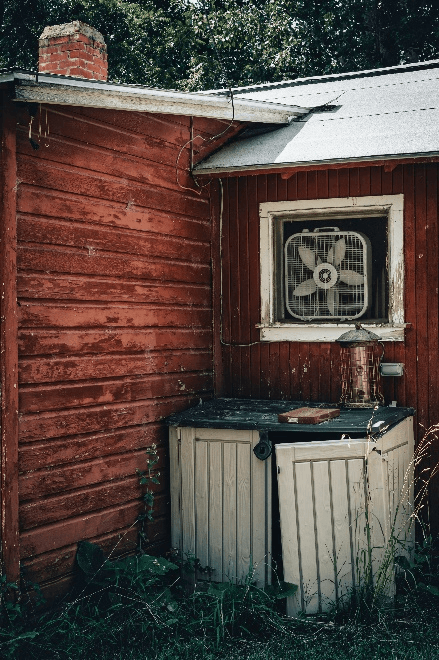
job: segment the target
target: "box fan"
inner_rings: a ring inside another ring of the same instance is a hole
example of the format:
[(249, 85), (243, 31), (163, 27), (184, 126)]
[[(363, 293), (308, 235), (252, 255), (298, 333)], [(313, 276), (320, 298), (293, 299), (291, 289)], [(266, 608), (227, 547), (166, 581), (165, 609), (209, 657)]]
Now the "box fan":
[(359, 318), (365, 313), (370, 305), (371, 297), (371, 248), (369, 239), (365, 235), (352, 231), (341, 231), (336, 227), (323, 227), (310, 231), (306, 229), (289, 237), (285, 244), (285, 299), (287, 311), (294, 317), (303, 320), (342, 320)]

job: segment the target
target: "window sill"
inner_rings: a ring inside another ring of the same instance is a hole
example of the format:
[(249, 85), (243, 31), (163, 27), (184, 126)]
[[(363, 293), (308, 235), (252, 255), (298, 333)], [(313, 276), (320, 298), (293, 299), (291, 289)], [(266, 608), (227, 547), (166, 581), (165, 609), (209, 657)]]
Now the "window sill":
[[(297, 324), (280, 323), (269, 325), (257, 324), (260, 331), (260, 341), (275, 342), (287, 341), (296, 342), (335, 342), (341, 334), (355, 328), (355, 323), (325, 324), (326, 323), (314, 324)], [(364, 327), (379, 336), (382, 341), (404, 341), (404, 330), (410, 324), (370, 324), (364, 323)]]

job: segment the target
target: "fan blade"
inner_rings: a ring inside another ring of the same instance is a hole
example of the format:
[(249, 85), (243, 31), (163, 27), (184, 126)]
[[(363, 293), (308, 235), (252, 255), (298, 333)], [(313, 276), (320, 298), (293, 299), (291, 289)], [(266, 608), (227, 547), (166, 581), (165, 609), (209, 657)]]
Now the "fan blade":
[(298, 297), (303, 296), (310, 295), (316, 291), (317, 286), (313, 278), (306, 280), (297, 286), (293, 291), (293, 295)]
[(365, 280), (364, 276), (354, 271), (350, 270), (343, 270), (343, 268), (340, 272), (340, 281), (341, 281), (349, 285), (356, 286), (363, 285)]
[(299, 254), (303, 262), (309, 269), (313, 271), (316, 266), (316, 255), (314, 251), (306, 247), (300, 246), (298, 249)]
[(328, 290), (327, 297), (327, 305), (331, 315), (335, 316), (337, 311), (338, 311), (339, 299), (339, 293), (337, 289), (336, 288), (332, 288)]
[(338, 266), (344, 258), (346, 250), (346, 243), (344, 238), (337, 241), (333, 247), (332, 246), (328, 252), (327, 262), (335, 266)]

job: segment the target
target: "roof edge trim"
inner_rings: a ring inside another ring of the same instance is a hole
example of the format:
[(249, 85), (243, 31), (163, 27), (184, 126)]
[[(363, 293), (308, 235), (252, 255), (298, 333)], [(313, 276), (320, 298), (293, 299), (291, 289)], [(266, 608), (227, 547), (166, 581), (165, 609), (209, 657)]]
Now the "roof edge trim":
[[(155, 89), (139, 86), (122, 85), (64, 77), (16, 72), (12, 75), (15, 82), (15, 101), (65, 105), (83, 106), (122, 110), (205, 117), (219, 119), (267, 123), (288, 124), (291, 119), (309, 112), (309, 108), (253, 100), (233, 99), (211, 95)], [(1, 83), (5, 76), (0, 76)], [(13, 79), (7, 74), (9, 81)]]
[(285, 170), (285, 176), (282, 178), (288, 178), (299, 171), (309, 169), (317, 169), (321, 170), (336, 167), (349, 167), (355, 165), (363, 167), (372, 166), (380, 166), (388, 164), (388, 170), (391, 171), (400, 164), (405, 164), (411, 162), (429, 163), (439, 161), (439, 151), (434, 152), (394, 154), (371, 156), (358, 157), (347, 159), (331, 159), (324, 161), (311, 161), (284, 163), (271, 163), (254, 165), (230, 167), (214, 167), (210, 168), (206, 167), (202, 168), (202, 162), (196, 165), (193, 169), (193, 174), (199, 177), (201, 176), (222, 175), (231, 176), (242, 173), (259, 173)]

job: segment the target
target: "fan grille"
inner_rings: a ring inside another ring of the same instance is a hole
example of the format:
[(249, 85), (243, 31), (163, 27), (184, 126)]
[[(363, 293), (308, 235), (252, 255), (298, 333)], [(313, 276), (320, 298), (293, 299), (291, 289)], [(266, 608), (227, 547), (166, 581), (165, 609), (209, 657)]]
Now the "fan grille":
[(368, 280), (370, 276), (370, 243), (366, 237), (356, 232), (340, 231), (334, 232), (309, 233), (305, 232), (291, 236), (285, 243), (285, 297), (287, 310), (293, 316), (302, 320), (323, 319), (334, 320), (358, 318), (366, 312), (369, 303), (368, 288)]

